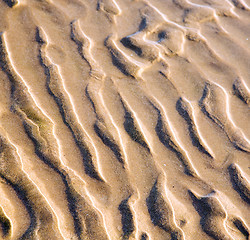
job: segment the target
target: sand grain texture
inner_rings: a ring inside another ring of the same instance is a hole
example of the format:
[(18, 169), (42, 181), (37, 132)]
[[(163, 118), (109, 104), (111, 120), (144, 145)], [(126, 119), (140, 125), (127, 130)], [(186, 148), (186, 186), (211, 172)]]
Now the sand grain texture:
[(0, 239), (82, 240), (192, 240), (196, 239), (233, 240), (248, 240), (250, 223), (250, 108), (250, 2), (245, 0), (27, 0), (0, 0), (0, 209)]

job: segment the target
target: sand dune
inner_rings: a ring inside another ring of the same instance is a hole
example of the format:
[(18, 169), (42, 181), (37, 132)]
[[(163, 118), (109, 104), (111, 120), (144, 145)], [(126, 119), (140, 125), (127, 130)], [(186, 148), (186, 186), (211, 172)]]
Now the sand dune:
[(250, 0), (244, 0), (65, 0), (0, 0), (0, 180), (0, 239), (63, 239), (116, 240), (120, 239), (157, 240), (188, 240), (201, 239), (230, 240), (249, 239), (250, 217), (250, 185), (249, 181), (250, 169), (250, 71)]

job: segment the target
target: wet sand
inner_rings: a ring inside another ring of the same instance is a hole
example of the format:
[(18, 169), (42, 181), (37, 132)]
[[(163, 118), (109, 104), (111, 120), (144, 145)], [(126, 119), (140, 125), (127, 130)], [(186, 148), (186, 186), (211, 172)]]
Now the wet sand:
[(0, 203), (0, 239), (126, 240), (191, 240), (198, 239), (233, 240), (249, 239), (250, 215), (250, 47), (250, 0), (24, 0), (0, 0)]

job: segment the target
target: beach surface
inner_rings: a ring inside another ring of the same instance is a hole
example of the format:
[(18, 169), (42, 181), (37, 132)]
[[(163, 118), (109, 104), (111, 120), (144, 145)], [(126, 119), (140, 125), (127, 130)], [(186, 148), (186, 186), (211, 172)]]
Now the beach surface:
[(250, 20), (250, 0), (13, 0), (0, 0), (0, 239), (49, 240), (248, 240), (250, 228)]

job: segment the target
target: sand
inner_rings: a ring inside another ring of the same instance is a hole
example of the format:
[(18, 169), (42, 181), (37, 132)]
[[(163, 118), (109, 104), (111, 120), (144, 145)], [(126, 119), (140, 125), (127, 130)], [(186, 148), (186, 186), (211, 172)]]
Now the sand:
[(20, 0), (0, 0), (0, 186), (0, 239), (69, 240), (135, 240), (197, 240), (201, 239), (230, 240), (249, 240), (250, 214), (250, 46), (250, 0)]

